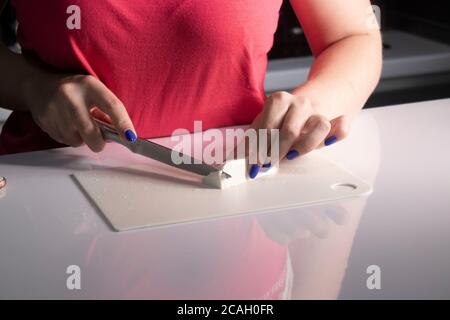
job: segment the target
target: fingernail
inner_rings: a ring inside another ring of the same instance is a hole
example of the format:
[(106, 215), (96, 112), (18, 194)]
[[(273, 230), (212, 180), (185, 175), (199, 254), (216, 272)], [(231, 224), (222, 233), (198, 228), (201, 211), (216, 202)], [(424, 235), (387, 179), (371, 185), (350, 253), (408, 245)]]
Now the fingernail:
[(249, 176), (251, 179), (255, 179), (258, 174), (260, 169), (259, 165), (255, 164), (253, 165), (252, 165), (249, 172)]
[(296, 150), (292, 150), (288, 152), (286, 156), (286, 157), (288, 160), (292, 160), (298, 157), (299, 156), (299, 152)]
[(129, 129), (125, 131), (125, 137), (128, 141), (133, 142), (135, 142), (137, 140), (137, 136), (136, 135), (131, 129)]
[(264, 164), (262, 166), (262, 168), (270, 168), (272, 166), (270, 162), (266, 164)]
[(334, 135), (332, 136), (331, 136), (324, 141), (324, 145), (327, 146), (331, 145), (337, 141), (337, 137)]

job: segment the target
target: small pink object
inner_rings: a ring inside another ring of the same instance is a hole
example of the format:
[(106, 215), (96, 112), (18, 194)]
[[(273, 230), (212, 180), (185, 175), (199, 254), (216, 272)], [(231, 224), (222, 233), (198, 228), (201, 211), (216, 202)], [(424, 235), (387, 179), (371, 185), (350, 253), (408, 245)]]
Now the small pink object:
[(6, 178), (4, 177), (0, 177), (0, 189), (3, 189), (6, 185)]

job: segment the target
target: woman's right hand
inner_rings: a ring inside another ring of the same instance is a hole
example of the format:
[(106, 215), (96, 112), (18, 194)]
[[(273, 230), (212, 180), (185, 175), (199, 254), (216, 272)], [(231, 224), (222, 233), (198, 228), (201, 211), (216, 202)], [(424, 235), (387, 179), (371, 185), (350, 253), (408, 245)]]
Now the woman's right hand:
[(137, 138), (133, 124), (122, 102), (98, 79), (89, 75), (58, 76), (52, 75), (44, 79), (40, 79), (29, 85), (29, 90), (27, 96), (29, 109), (35, 122), (44, 131), (52, 138), (60, 143), (76, 147), (86, 144), (93, 152), (100, 152), (106, 145), (99, 128), (94, 120), (94, 114), (102, 120), (110, 121), (117, 131), (121, 133), (123, 138), (132, 142)]

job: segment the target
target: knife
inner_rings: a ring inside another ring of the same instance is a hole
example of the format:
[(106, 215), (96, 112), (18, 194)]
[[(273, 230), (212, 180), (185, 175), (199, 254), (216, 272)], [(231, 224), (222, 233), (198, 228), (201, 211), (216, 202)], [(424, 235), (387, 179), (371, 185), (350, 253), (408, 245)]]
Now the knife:
[(227, 172), (223, 172), (221, 167), (207, 164), (205, 163), (197, 164), (191, 156), (178, 152), (179, 156), (182, 160), (182, 164), (177, 164), (172, 161), (172, 153), (176, 151), (156, 143), (143, 139), (138, 138), (135, 142), (129, 142), (122, 138), (115, 128), (108, 124), (95, 118), (95, 120), (100, 129), (105, 141), (110, 141), (118, 143), (126, 147), (132, 152), (177, 168), (186, 171), (203, 176), (208, 176), (209, 174), (222, 171), (221, 174), (226, 178), (232, 178)]

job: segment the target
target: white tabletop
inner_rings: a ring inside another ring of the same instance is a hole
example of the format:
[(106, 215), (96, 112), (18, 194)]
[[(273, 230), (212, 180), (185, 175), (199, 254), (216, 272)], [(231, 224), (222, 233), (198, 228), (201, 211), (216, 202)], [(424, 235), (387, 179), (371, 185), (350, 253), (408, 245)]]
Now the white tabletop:
[[(102, 154), (92, 154), (86, 148), (53, 150), (0, 157), (0, 175), (8, 178), (7, 188), (0, 193), (0, 298), (239, 298), (266, 298), (281, 288), (287, 298), (450, 298), (450, 99), (421, 103), (364, 110), (355, 122), (351, 135), (346, 141), (319, 151), (374, 185), (374, 193), (368, 198), (343, 201), (269, 214), (262, 214), (120, 233), (114, 232), (80, 191), (70, 176), (76, 171), (108, 166), (123, 166), (132, 161), (146, 161), (140, 157), (128, 154), (121, 146), (109, 144)], [(81, 290), (67, 288), (67, 268), (71, 265), (79, 266)], [(374, 265), (379, 267), (381, 289), (369, 289), (367, 285), (367, 268)], [(284, 265), (281, 277), (277, 268)]]

